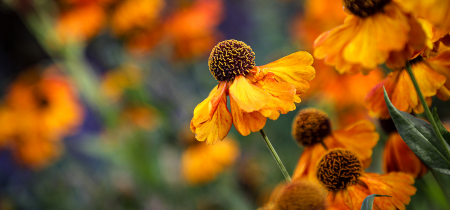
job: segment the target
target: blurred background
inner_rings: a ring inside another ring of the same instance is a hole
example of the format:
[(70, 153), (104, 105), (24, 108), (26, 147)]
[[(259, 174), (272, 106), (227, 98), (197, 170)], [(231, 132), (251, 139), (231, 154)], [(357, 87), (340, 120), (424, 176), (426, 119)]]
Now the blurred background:
[[(251, 46), (256, 55), (256, 65), (263, 65), (299, 50), (312, 51), (313, 40), (321, 33), (342, 23), (345, 17), (340, 0), (270, 0), (266, 1), (252, 0), (2, 0), (0, 4), (0, 209), (147, 209), (151, 210), (170, 209), (255, 209), (266, 203), (273, 188), (284, 179), (266, 146), (257, 132), (243, 138), (233, 127), (227, 138), (213, 146), (196, 141), (189, 127), (195, 106), (203, 100), (217, 83), (208, 70), (207, 61), (210, 51), (218, 42), (228, 39), (240, 40)], [(290, 126), (296, 113), (304, 107), (315, 107), (323, 110), (331, 117), (334, 131), (364, 118), (376, 123), (381, 139), (374, 150), (372, 166), (367, 171), (382, 173), (383, 148), (388, 135), (380, 126), (380, 122), (370, 117), (364, 107), (364, 98), (371, 88), (384, 78), (382, 71), (374, 71), (367, 75), (341, 76), (321, 61), (315, 61), (316, 77), (296, 110), (280, 117), (277, 121), (268, 120), (264, 129), (289, 172), (293, 172), (302, 150), (292, 138)], [(418, 190), (407, 209), (444, 209), (449, 207), (430, 173), (414, 183)], [(442, 120), (448, 119), (450, 110), (443, 110), (448, 104), (436, 100), (433, 104), (437, 106)]]

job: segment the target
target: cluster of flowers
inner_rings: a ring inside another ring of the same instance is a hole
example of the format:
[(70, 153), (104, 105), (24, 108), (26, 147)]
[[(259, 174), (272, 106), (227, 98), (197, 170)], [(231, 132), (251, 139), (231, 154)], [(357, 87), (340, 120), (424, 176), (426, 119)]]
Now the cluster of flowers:
[(61, 0), (59, 3), (60, 13), (55, 26), (55, 31), (59, 40), (64, 43), (73, 39), (84, 41), (93, 37), (103, 30), (111, 30), (115, 37), (123, 40), (131, 52), (141, 53), (151, 51), (157, 44), (164, 43), (172, 45), (174, 50), (173, 57), (181, 59), (196, 57), (208, 52), (221, 35), (216, 28), (222, 19), (222, 0), (197, 0), (192, 4), (186, 5), (182, 5), (175, 10), (166, 8), (166, 2), (163, 0), (127, 0), (123, 1), (111, 0)]
[[(402, 111), (420, 113), (424, 111), (406, 69), (407, 61), (411, 64), (413, 73), (419, 78), (418, 85), (430, 107), (434, 95), (443, 100), (449, 100), (450, 52), (450, 1), (444, 0), (423, 1), (415, 0), (344, 0), (343, 4), (347, 16), (343, 24), (320, 35), (314, 42), (314, 56), (319, 59), (325, 59), (325, 63), (336, 68), (340, 74), (368, 74), (374, 71), (379, 71), (378, 66), (383, 64), (393, 70), (386, 78), (372, 88), (365, 98), (364, 103), (371, 116), (382, 119), (390, 118), (383, 94), (383, 85), (396, 108)], [(292, 183), (281, 185), (274, 190), (270, 201), (263, 209), (360, 209), (364, 198), (372, 194), (389, 195), (390, 197), (376, 198), (374, 204), (378, 209), (405, 209), (416, 189), (412, 186), (414, 179), (423, 176), (428, 169), (412, 152), (397, 133), (393, 132), (386, 146), (384, 168), (387, 174), (381, 175), (363, 172), (371, 163), (372, 148), (377, 144), (379, 136), (375, 131), (375, 127), (370, 121), (361, 121), (341, 130), (333, 132), (327, 115), (320, 111), (312, 109), (307, 109), (299, 113), (293, 124), (293, 136), (305, 148), (295, 170)], [(234, 40), (226, 40), (216, 45), (210, 55), (208, 64), (211, 73), (219, 83), (210, 93), (208, 97), (196, 107), (190, 126), (197, 139), (212, 144), (225, 138), (233, 124), (238, 132), (245, 136), (263, 129), (267, 118), (276, 120), (279, 116), (295, 109), (295, 104), (300, 102), (300, 95), (308, 90), (310, 81), (315, 77), (315, 71), (312, 66), (312, 56), (306, 52), (298, 52), (263, 66), (256, 66), (254, 62), (254, 53), (245, 43)], [(231, 114), (227, 106), (227, 96), (229, 95)], [(303, 26), (312, 26), (303, 22)], [(319, 6), (327, 7), (326, 3)]]

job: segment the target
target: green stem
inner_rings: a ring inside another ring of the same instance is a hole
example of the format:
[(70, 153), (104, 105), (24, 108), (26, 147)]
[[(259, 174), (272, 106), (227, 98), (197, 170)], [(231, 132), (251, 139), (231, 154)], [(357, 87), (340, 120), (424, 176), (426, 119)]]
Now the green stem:
[[(408, 60), (406, 63), (406, 68), (413, 83), (420, 100), (424, 109), (426, 115), (429, 121), (432, 126), (434, 131), (441, 143), (443, 147), (443, 148), (447, 148), (443, 137), (439, 131), (437, 124), (432, 116), (431, 112), (424, 98), (416, 79), (413, 72), (410, 64)], [(447, 159), (448, 158), (450, 158), (450, 154), (448, 150), (446, 150)]]
[(270, 141), (263, 130), (262, 128), (260, 131), (260, 133), (264, 140), (268, 148), (278, 165), (285, 178), (288, 182), (292, 182), (292, 181), (288, 173), (281, 160), (277, 154), (275, 150)]
[(442, 178), (439, 173), (438, 174), (435, 170), (431, 169), (430, 169), (433, 176), (445, 197), (446, 199), (446, 203), (447, 205), (450, 200), (450, 196), (449, 192), (445, 190), (444, 186), (445, 184), (443, 180), (442, 179)]

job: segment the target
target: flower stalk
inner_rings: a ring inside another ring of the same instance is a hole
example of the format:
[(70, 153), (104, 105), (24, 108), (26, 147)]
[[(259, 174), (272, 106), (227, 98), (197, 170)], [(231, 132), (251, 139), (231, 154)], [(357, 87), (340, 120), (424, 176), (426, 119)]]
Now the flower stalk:
[[(420, 89), (414, 74), (412, 71), (412, 69), (409, 61), (407, 61), (406, 66), (406, 68), (411, 79), (413, 83), (420, 100), (424, 109), (426, 115), (429, 121), (432, 126), (435, 133), (443, 147), (443, 148), (447, 148), (443, 137), (439, 131), (438, 127), (436, 122), (432, 116), (431, 112), (426, 102)], [(449, 151), (447, 150), (446, 149), (447, 157), (450, 157)]]
[(292, 182), (292, 181), (288, 173), (281, 160), (277, 154), (275, 150), (267, 136), (263, 130), (262, 128), (260, 131), (260, 133), (266, 144), (273, 157), (277, 163), (287, 182), (288, 181), (289, 183)]

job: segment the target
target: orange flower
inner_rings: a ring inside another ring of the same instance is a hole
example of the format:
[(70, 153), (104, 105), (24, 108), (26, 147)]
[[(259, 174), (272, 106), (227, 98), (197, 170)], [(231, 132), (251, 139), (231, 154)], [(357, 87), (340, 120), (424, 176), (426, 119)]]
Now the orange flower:
[(141, 29), (146, 28), (154, 24), (159, 17), (160, 13), (164, 6), (164, 1), (160, 0), (126, 0), (121, 3), (114, 12), (112, 18), (112, 28), (114, 33), (118, 35), (122, 35), (134, 29)]
[[(279, 116), (295, 109), (295, 104), (301, 101), (299, 96), (309, 88), (309, 81), (314, 78), (315, 72), (312, 66), (313, 58), (308, 52), (298, 52), (262, 66), (255, 66), (253, 52), (249, 46), (242, 42), (234, 40), (226, 40), (216, 45), (211, 53), (208, 64), (211, 72), (219, 83), (210, 93), (208, 97), (195, 108), (193, 118), (190, 123), (191, 131), (195, 133), (198, 141), (207, 141), (207, 145), (223, 139), (228, 133), (233, 123), (240, 134), (245, 136), (262, 129), (266, 122), (266, 116), (275, 121)], [(227, 109), (227, 95), (230, 95), (231, 114)]]
[[(338, 123), (336, 127), (343, 125), (347, 125), (361, 119), (370, 119), (367, 110), (364, 106), (364, 98), (374, 86), (384, 78), (384, 73), (379, 70), (374, 70), (368, 75), (359, 74), (353, 75), (341, 75), (331, 67), (325, 64), (322, 60), (314, 61), (313, 67), (316, 69), (316, 75), (310, 89), (303, 96), (304, 99), (315, 101), (317, 106), (327, 110), (329, 109), (334, 110), (332, 119), (336, 119)], [(344, 95), (347, 97), (342, 97)]]
[(10, 147), (14, 151), (15, 155), (20, 161), (29, 166), (36, 168), (43, 167), (60, 155), (62, 149), (59, 140), (65, 136), (71, 134), (82, 121), (83, 117), (83, 111), (77, 100), (71, 85), (65, 78), (49, 69), (43, 75), (37, 75), (36, 72), (29, 72), (19, 77), (16, 82), (12, 84), (8, 93), (5, 99), (5, 103), (0, 105), (0, 110), (2, 117), (0, 117), (0, 138), (4, 145)]
[(294, 25), (294, 37), (300, 39), (305, 46), (309, 49), (311, 49), (315, 39), (325, 30), (329, 30), (339, 25), (343, 22), (347, 15), (342, 8), (342, 0), (305, 0), (304, 3), (304, 7), (305, 9), (304, 14), (299, 15), (295, 20)]
[[(390, 118), (389, 112), (384, 100), (383, 85), (391, 101), (396, 108), (402, 111), (410, 113), (410, 112), (421, 113), (424, 111), (416, 92), (411, 79), (406, 69), (405, 69), (392, 72), (381, 82), (370, 91), (365, 100), (366, 106), (371, 116), (385, 119)], [(448, 58), (450, 51), (446, 51), (433, 58), (425, 60), (420, 56), (411, 61), (412, 70), (418, 80), (418, 84), (429, 106), (432, 101), (431, 97), (436, 95), (443, 100), (447, 100), (450, 98), (449, 83), (446, 87), (446, 78), (450, 73), (450, 66), (448, 62)]]
[(425, 175), (427, 171), (427, 167), (415, 154), (408, 146), (397, 132), (394, 132), (390, 134), (389, 138), (386, 143), (383, 156), (383, 170), (388, 173), (391, 172), (403, 172), (411, 175), (415, 178), (419, 178)]
[(221, 35), (216, 28), (222, 21), (223, 5), (222, 0), (197, 0), (191, 7), (175, 12), (172, 16), (168, 18), (164, 24), (164, 30), (168, 37), (169, 37), (173, 40), (175, 47), (175, 58), (185, 58), (194, 57), (207, 54), (219, 39)]
[(376, 0), (344, 0), (345, 9), (351, 14), (346, 19), (344, 24), (324, 33), (317, 38), (314, 44), (315, 49), (314, 54), (318, 59), (324, 59), (330, 65), (335, 66), (339, 73), (346, 73), (353, 74), (359, 72), (366, 74), (371, 70), (375, 69), (379, 65), (385, 63), (396, 68), (401, 67), (412, 55), (414, 50), (421, 50), (424, 46), (426, 36), (417, 20), (403, 11), (399, 5), (394, 1), (388, 0), (374, 1)]
[(397, 0), (406, 10), (411, 12), (419, 17), (423, 18), (429, 21), (441, 29), (449, 31), (450, 29), (450, 1), (446, 0), (425, 0), (427, 1), (419, 0)]
[(273, 191), (269, 201), (264, 207), (257, 209), (260, 210), (325, 210), (326, 208), (326, 201), (325, 203), (326, 194), (325, 190), (319, 185), (315, 183), (309, 182), (305, 180), (297, 180), (291, 183), (283, 184), (278, 185)]
[(373, 205), (375, 209), (399, 209), (404, 210), (406, 205), (410, 203), (410, 197), (416, 193), (416, 188), (412, 186), (414, 180), (412, 176), (402, 173), (390, 173), (385, 175), (381, 175), (363, 172), (362, 164), (355, 154), (347, 150), (338, 149), (329, 151), (321, 160), (317, 168), (317, 177), (328, 191), (327, 200), (330, 210), (357, 210), (361, 209), (362, 203), (365, 198), (372, 194), (387, 195), (391, 197), (383, 197), (375, 198)]
[(62, 14), (58, 21), (55, 29), (58, 36), (63, 43), (65, 43), (72, 39), (84, 41), (96, 35), (101, 28), (105, 20), (105, 12), (103, 7), (95, 3), (89, 3), (91, 4), (81, 5), (69, 11)]
[(240, 153), (238, 143), (231, 138), (227, 138), (227, 141), (223, 141), (213, 146), (202, 144), (198, 142), (192, 143), (194, 144), (190, 146), (183, 152), (181, 161), (182, 173), (183, 176), (188, 183), (193, 185), (206, 183), (211, 181), (215, 179), (217, 175), (223, 172), (227, 168), (234, 164)]
[(319, 143), (323, 143), (328, 149), (341, 148), (347, 149), (355, 153), (364, 163), (364, 168), (367, 168), (371, 162), (372, 149), (376, 144), (379, 138), (379, 134), (375, 132), (375, 126), (371, 122), (364, 120), (351, 125), (341, 130), (332, 132), (331, 126), (327, 115), (321, 111), (314, 109), (306, 109), (299, 112), (294, 120), (292, 129), (294, 138), (298, 143), (304, 146), (304, 150), (300, 157), (293, 175), (293, 180), (305, 178), (309, 179), (311, 181), (316, 181), (316, 167), (321, 157), (326, 153), (326, 149)]

